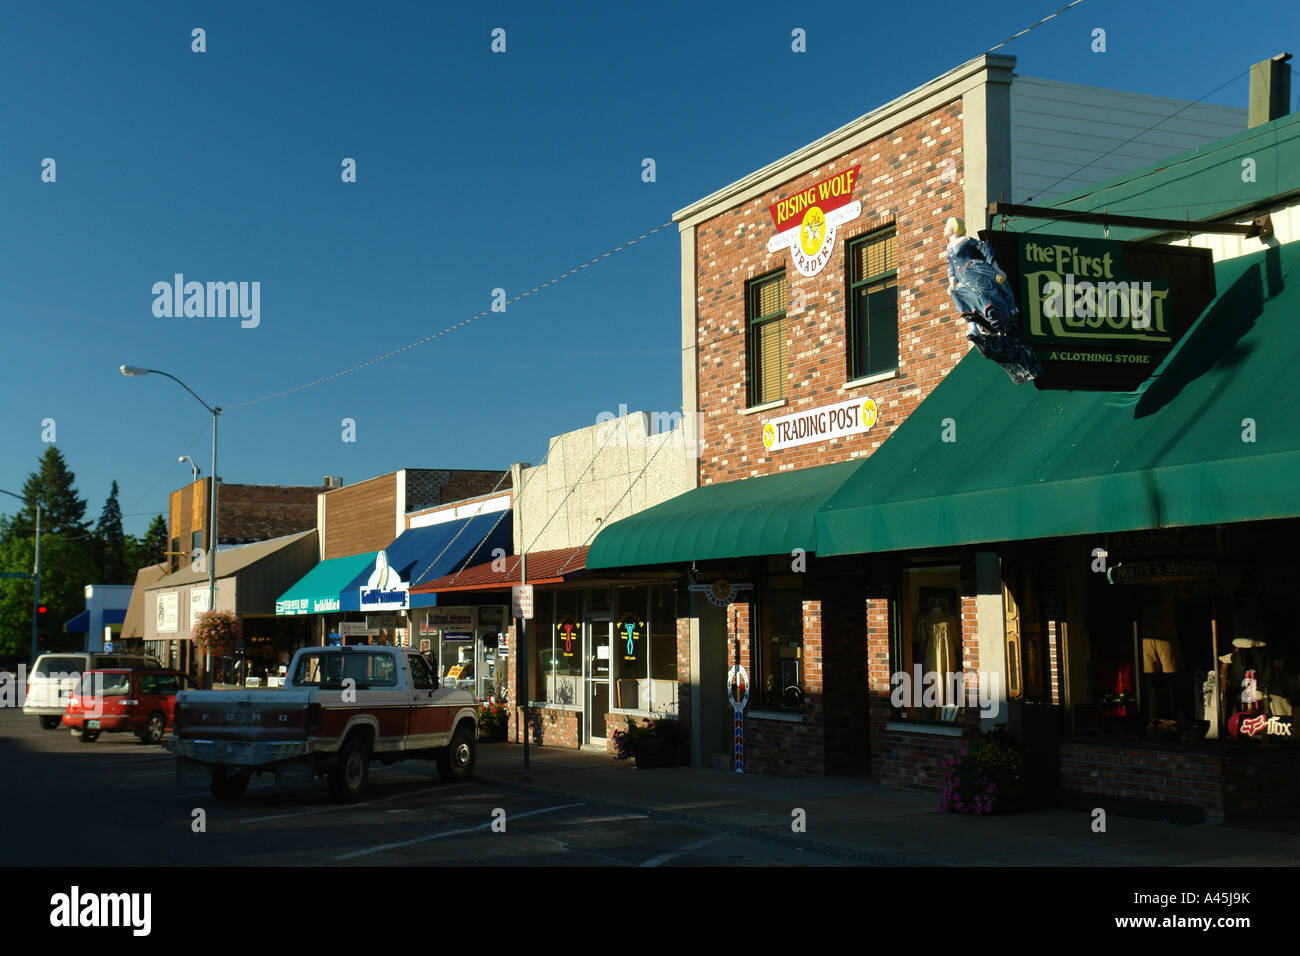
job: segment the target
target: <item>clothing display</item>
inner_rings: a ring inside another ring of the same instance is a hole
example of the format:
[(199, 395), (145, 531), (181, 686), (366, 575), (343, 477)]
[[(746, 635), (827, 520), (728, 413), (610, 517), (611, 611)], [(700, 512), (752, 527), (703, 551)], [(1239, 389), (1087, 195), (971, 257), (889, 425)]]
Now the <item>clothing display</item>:
[(1143, 654), (1143, 673), (1172, 673), (1179, 670), (1174, 642), (1164, 638), (1144, 638), (1142, 642)]
[(1006, 276), (998, 266), (991, 246), (980, 240), (966, 236), (960, 220), (950, 219), (945, 229), (949, 242), (945, 249), (950, 295), (958, 312), (968, 323), (967, 337), (983, 356), (999, 364), (1016, 384), (1031, 382), (1042, 373), (1038, 355), (1025, 339), (1019, 324), (1019, 312)]
[(949, 699), (952, 695), (950, 683), (943, 678), (960, 669), (960, 623), (957, 618), (946, 612), (939, 601), (932, 601), (930, 609), (916, 620), (914, 631), (914, 648), (916, 657), (922, 664), (925, 672), (940, 675), (940, 692), (943, 705), (957, 703)]

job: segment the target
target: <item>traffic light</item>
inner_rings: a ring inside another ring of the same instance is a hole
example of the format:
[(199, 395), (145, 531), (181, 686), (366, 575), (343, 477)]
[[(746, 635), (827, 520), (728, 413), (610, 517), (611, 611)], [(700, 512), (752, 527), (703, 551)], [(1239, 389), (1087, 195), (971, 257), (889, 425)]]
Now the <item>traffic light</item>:
[(47, 615), (47, 606), (43, 604), (39, 605), (37, 610), (39, 615)]

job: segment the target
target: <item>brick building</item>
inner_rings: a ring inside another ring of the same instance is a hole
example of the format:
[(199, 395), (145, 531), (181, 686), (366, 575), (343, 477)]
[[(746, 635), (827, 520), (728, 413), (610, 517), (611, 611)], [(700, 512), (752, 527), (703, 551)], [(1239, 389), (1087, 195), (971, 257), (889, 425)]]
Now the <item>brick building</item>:
[[(596, 537), (586, 561), (589, 570), (677, 568), (692, 596), (679, 625), (684, 707), (695, 765), (731, 766), (736, 749), (726, 678), (743, 666), (750, 694), (740, 746), (746, 769), (792, 775), (868, 770), (884, 783), (938, 788), (942, 760), (956, 751), (963, 729), (1010, 721), (1036, 748), (1035, 774), (1060, 766), (1058, 723), (1068, 695), (1067, 597), (1076, 568), (1027, 521), (1024, 541), (996, 530), (999, 520), (1014, 527), (1014, 495), (994, 506), (957, 498), (969, 476), (1025, 457), (1008, 422), (996, 413), (1010, 402), (1056, 415), (1061, 393), (1011, 387), (1002, 371), (971, 350), (946, 289), (944, 220), (964, 217), (972, 234), (986, 225), (989, 202), (1091, 194), (1084, 186), (1103, 179), (1152, 185), (1155, 161), (1238, 133), (1246, 128), (1246, 110), (1210, 106), (1188, 123), (1190, 104), (1018, 77), (1011, 57), (982, 56), (680, 211), (684, 421), (699, 428), (698, 489), (614, 524)], [(873, 503), (895, 498), (910, 508), (892, 545)], [(960, 684), (911, 688), (897, 676), (956, 673)], [(1003, 450), (1001, 460), (987, 462), (978, 442), (945, 438), (957, 428)], [(977, 536), (949, 533), (970, 515), (990, 527)], [(1140, 185), (1124, 195), (1131, 209), (1143, 209)], [(939, 461), (927, 456), (936, 444), (951, 453)], [(1059, 504), (1039, 514), (1070, 513)]]
[[(221, 483), (218, 498), (218, 545), (242, 544), (266, 540), (311, 529), (316, 525), (316, 498), (327, 485), (311, 486), (283, 486)], [(206, 552), (208, 544), (206, 531), (210, 517), (210, 477), (205, 477), (171, 493), (168, 508), (169, 549), (172, 571), (190, 564), (186, 556), (198, 549)]]

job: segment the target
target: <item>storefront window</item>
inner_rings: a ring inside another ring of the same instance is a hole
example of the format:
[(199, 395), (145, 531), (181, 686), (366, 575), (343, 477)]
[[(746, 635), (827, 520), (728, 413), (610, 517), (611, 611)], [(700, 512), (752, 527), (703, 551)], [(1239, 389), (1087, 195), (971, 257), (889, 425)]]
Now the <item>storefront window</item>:
[(650, 711), (676, 715), (678, 711), (676, 605), (674, 589), (669, 587), (658, 587), (650, 589), (650, 685), (651, 692)]
[[(533, 699), (540, 702), (574, 705), (578, 704), (582, 670), (582, 646), (581, 591), (561, 591), (554, 594), (553, 607), (549, 623), (549, 632), (539, 630), (535, 654), (536, 665), (535, 669)], [(535, 621), (542, 624), (547, 619), (539, 614)]]
[(803, 629), (802, 591), (798, 589), (798, 580), (791, 576), (791, 580), (769, 578), (759, 603), (756, 642), (756, 652), (759, 674), (760, 706), (774, 709), (797, 710), (802, 709), (804, 693)]
[(966, 697), (960, 613), (961, 577), (959, 566), (904, 568), (900, 595), (896, 608), (892, 655), (891, 700), (896, 718), (946, 722), (961, 720)]

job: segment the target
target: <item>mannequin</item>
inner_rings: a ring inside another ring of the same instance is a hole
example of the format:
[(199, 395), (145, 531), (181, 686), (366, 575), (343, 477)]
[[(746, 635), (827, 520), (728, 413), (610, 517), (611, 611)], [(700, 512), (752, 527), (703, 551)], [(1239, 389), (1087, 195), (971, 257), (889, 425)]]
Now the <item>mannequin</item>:
[(948, 218), (944, 228), (949, 293), (959, 314), (968, 321), (967, 337), (985, 357), (999, 364), (1016, 385), (1032, 381), (1042, 372), (1036, 353), (1025, 340), (1018, 321), (1019, 313), (1005, 274), (997, 264), (992, 248), (985, 242), (967, 236), (962, 219)]
[(930, 599), (930, 609), (917, 619), (914, 628), (914, 647), (917, 659), (922, 663), (924, 672), (938, 674), (941, 701), (945, 707), (962, 703), (948, 699), (952, 696), (951, 684), (946, 676), (960, 669), (960, 621), (945, 610), (945, 602), (940, 598)]

